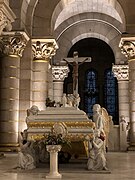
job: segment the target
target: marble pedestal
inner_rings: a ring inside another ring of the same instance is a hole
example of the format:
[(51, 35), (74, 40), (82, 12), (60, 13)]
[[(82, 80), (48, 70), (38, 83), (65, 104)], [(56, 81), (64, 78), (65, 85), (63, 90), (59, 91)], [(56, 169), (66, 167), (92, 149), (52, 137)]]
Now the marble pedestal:
[(61, 149), (61, 145), (47, 145), (46, 147), (48, 152), (50, 153), (50, 171), (48, 175), (47, 174), (46, 179), (52, 179), (61, 178), (62, 176), (58, 171), (58, 153)]

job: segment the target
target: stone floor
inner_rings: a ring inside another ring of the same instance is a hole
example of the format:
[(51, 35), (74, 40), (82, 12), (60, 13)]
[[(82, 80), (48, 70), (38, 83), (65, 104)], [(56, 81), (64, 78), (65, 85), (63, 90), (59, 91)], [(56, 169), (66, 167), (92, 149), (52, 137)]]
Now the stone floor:
[[(103, 173), (105, 172), (97, 173), (92, 173), (86, 170), (86, 160), (72, 160), (74, 161), (67, 163), (69, 164), (60, 164), (59, 167), (59, 171), (62, 175), (62, 179), (65, 180), (116, 180), (135, 180), (135, 152), (119, 153), (109, 153), (111, 152), (107, 153), (107, 158), (109, 170), (112, 173)], [(49, 164), (46, 163), (41, 165), (41, 167), (35, 168), (37, 169), (27, 171), (14, 169), (15, 166), (16, 168), (17, 162), (17, 154), (13, 153), (7, 153), (5, 158), (1, 158), (0, 161), (0, 180), (44, 180), (49, 171)]]

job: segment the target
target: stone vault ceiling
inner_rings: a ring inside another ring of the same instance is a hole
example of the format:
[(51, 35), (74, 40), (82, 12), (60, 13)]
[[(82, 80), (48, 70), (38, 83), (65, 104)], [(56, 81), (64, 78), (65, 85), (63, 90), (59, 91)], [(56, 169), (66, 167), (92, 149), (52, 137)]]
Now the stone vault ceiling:
[[(117, 20), (121, 23), (123, 23), (125, 21), (124, 18), (124, 14), (121, 7), (120, 6), (115, 0), (111, 1), (103, 0), (96, 0), (98, 1), (93, 0), (89, 1), (91, 0), (72, 0), (70, 1), (66, 1), (64, 5), (63, 3), (63, 8), (58, 16), (56, 20), (54, 29), (55, 29), (64, 21), (73, 16), (77, 14), (80, 14), (86, 12), (93, 12), (105, 14), (112, 17)], [(60, 10), (61, 3), (59, 3), (56, 8), (56, 10), (57, 12), (59, 8)], [(56, 13), (54, 12), (54, 14), (58, 14)]]
[(126, 32), (131, 34), (135, 33), (135, 10), (134, 12), (135, 4), (135, 0), (18, 0), (15, 4), (14, 0), (9, 1), (11, 7), (15, 13), (17, 17), (15, 22), (13, 25), (13, 30), (20, 29), (25, 29), (31, 37), (46, 37), (51, 36), (55, 38), (59, 46), (57, 53), (56, 60), (63, 56), (67, 56), (69, 49), (78, 41), (84, 38), (94, 37), (102, 40), (106, 42), (112, 49), (115, 55), (116, 62), (120, 62), (119, 61), (121, 57), (118, 47), (118, 43), (121, 37), (121, 34)]
[[(13, 24), (13, 28), (16, 29), (27, 29), (28, 32), (34, 35), (38, 35), (38, 31), (41, 36), (44, 35), (48, 35), (53, 33), (54, 27), (56, 28), (59, 24), (68, 19), (72, 16), (83, 13), (89, 12), (93, 12), (97, 13), (98, 12), (102, 14), (106, 14), (123, 23), (123, 27), (125, 24), (125, 29), (123, 29), (124, 32), (124, 30), (128, 33), (134, 33), (135, 25), (135, 10), (134, 12), (135, 5), (135, 1), (133, 0), (83, 0), (49, 0), (18, 0), (15, 2), (14, 0), (10, 0), (9, 3), (10, 6), (13, 10), (17, 17), (15, 23)], [(69, 9), (70, 15), (69, 14), (69, 13), (67, 13)], [(41, 28), (43, 32), (41, 34)], [(84, 2), (85, 1), (85, 3), (81, 3)]]

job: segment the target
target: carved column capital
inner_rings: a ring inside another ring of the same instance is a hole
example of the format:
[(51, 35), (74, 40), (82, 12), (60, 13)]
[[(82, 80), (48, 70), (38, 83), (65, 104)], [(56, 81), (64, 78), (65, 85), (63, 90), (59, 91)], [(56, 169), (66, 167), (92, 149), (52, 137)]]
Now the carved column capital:
[(55, 40), (56, 39), (32, 39), (32, 48), (33, 56), (33, 60), (38, 62), (40, 61), (44, 61), (48, 60), (47, 61), (52, 58), (52, 55), (53, 57), (56, 53), (57, 48), (58, 50), (58, 46)]
[(54, 81), (64, 81), (64, 80), (68, 75), (69, 70), (68, 66), (53, 66), (52, 69), (52, 77)]
[(112, 70), (114, 74), (114, 77), (116, 77), (118, 81), (123, 80), (129, 80), (129, 66), (127, 65), (113, 65)]
[(2, 34), (3, 30), (10, 31), (11, 31), (12, 27), (11, 23), (14, 22), (16, 16), (15, 15), (12, 10), (11, 10), (9, 6), (9, 2), (6, 0), (1, 0), (0, 3), (0, 35)]
[(46, 148), (48, 152), (55, 153), (60, 151), (62, 147), (61, 145), (47, 145)]
[(129, 59), (127, 60), (135, 59), (135, 37), (125, 37), (121, 38), (121, 40), (119, 46), (121, 50), (121, 52)]
[(0, 51), (3, 56), (19, 56), (21, 57), (24, 50), (29, 39), (29, 38), (25, 32), (3, 32), (3, 36), (0, 39)]

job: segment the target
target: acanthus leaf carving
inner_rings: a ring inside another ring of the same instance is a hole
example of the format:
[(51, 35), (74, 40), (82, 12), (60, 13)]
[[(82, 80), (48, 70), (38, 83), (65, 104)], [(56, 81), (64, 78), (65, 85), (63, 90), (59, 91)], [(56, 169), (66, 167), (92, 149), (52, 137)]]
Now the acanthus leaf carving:
[(63, 81), (68, 75), (69, 70), (68, 66), (53, 66), (52, 69), (52, 74), (53, 80)]
[(7, 56), (12, 55), (20, 56), (21, 57), (24, 50), (26, 46), (27, 42), (29, 39), (27, 35), (23, 32), (24, 33), (20, 32), (22, 33), (16, 32), (12, 32), (14, 33), (9, 33), (3, 34), (3, 36), (1, 38), (1, 44), (0, 42), (2, 49), (1, 47), (1, 51), (4, 56), (7, 55)]
[(32, 47), (33, 55), (33, 59), (36, 60), (42, 60), (51, 59), (53, 55), (54, 56), (56, 53), (57, 47), (55, 43), (53, 42), (42, 42), (39, 40), (35, 41), (37, 42), (33, 42)]
[(115, 78), (116, 76), (117, 80), (129, 80), (129, 66), (127, 65), (113, 65), (112, 70)]
[(122, 41), (121, 42), (120, 47), (121, 51), (129, 60), (135, 58), (135, 43), (132, 41), (128, 40), (124, 40)]

